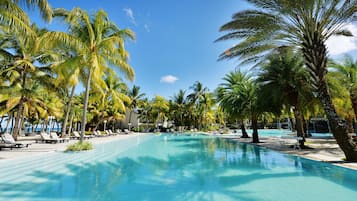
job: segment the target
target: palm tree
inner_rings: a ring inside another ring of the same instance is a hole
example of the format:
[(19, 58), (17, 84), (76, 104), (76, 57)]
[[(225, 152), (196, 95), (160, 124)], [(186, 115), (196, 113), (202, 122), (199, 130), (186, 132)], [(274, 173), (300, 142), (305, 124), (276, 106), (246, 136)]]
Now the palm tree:
[(128, 96), (131, 100), (130, 104), (128, 104), (129, 112), (129, 122), (128, 120), (129, 129), (130, 131), (131, 119), (133, 110), (134, 110), (138, 107), (139, 101), (140, 101), (144, 98), (145, 94), (140, 92), (140, 87), (134, 85), (130, 91), (128, 91)]
[[(235, 118), (242, 118), (246, 116), (250, 117), (252, 123), (253, 133), (253, 143), (259, 143), (258, 131), (258, 127), (257, 123), (259, 114), (257, 106), (258, 104), (258, 100), (257, 87), (251, 78), (247, 74), (238, 71), (234, 72), (231, 72), (224, 77), (223, 79), (225, 82), (220, 85), (217, 90), (217, 99), (222, 110), (231, 116)], [(242, 134), (246, 137), (245, 127), (242, 127)]]
[(308, 72), (304, 67), (304, 61), (302, 55), (294, 53), (291, 48), (283, 48), (268, 57), (268, 60), (263, 63), (261, 72), (259, 74), (257, 81), (260, 85), (261, 94), (264, 98), (264, 100), (270, 104), (273, 110), (281, 110), (284, 104), (288, 108), (292, 107), (296, 122), (297, 136), (302, 137), (301, 144), (303, 148), (306, 135), (305, 135), (302, 111), (303, 103), (308, 102), (303, 100), (312, 99), (310, 79), (309, 78)]
[(346, 55), (342, 62), (330, 62), (328, 67), (332, 68), (330, 72), (332, 76), (329, 78), (334, 79), (334, 78), (339, 80), (338, 81), (342, 82), (342, 86), (346, 87), (348, 91), (349, 95), (349, 98), (351, 102), (354, 113), (355, 119), (357, 116), (357, 60), (354, 61), (352, 57), (348, 55)]
[(190, 102), (194, 107), (194, 111), (193, 115), (195, 124), (199, 126), (198, 127), (200, 130), (202, 127), (202, 114), (204, 109), (202, 104), (201, 103), (204, 97), (204, 94), (208, 92), (208, 88), (203, 86), (201, 82), (197, 81), (196, 81), (193, 86), (189, 87), (194, 91), (192, 93), (187, 96), (187, 97)]
[(94, 85), (93, 95), (97, 97), (97, 104), (95, 109), (99, 109), (99, 117), (97, 117), (97, 126), (104, 120), (108, 120), (123, 119), (125, 116), (125, 112), (126, 110), (125, 105), (131, 103), (130, 97), (125, 94), (127, 90), (127, 86), (122, 82), (120, 78), (116, 77), (116, 76), (112, 70), (109, 70), (104, 80), (105, 86)]
[(344, 25), (350, 22), (356, 17), (357, 5), (357, 0), (338, 0), (334, 1), (328, 0), (274, 0), (270, 1), (264, 0), (246, 0), (254, 5), (257, 9), (244, 10), (233, 15), (233, 20), (222, 26), (220, 30), (229, 32), (217, 40), (240, 39), (238, 44), (230, 48), (220, 55), (220, 59), (240, 58), (245, 63), (258, 61), (264, 58), (265, 55), (273, 50), (283, 46), (297, 47), (302, 53), (304, 57), (305, 64), (308, 69), (313, 82), (314, 91), (321, 102), (323, 106), (331, 127), (334, 137), (346, 156), (346, 160), (351, 161), (357, 161), (357, 146), (348, 134), (348, 127), (343, 119), (339, 117), (332, 101), (328, 87), (326, 77), (328, 58), (328, 51), (325, 43), (327, 39), (334, 35), (352, 36), (351, 32), (345, 29)]
[(47, 21), (51, 21), (53, 13), (53, 11), (47, 0), (0, 0), (0, 24), (2, 24), (13, 29), (21, 30), (24, 35), (25, 38), (26, 36), (26, 30), (28, 30), (27, 24), (31, 23), (30, 22), (29, 18), (19, 5), (19, 4), (27, 6), (27, 8), (32, 8), (36, 6), (39, 10), (42, 15), (42, 18)]
[(152, 99), (151, 108), (152, 108), (151, 111), (152, 113), (155, 117), (155, 124), (158, 125), (156, 124), (160, 121), (164, 122), (167, 116), (167, 114), (169, 110), (169, 102), (163, 97), (158, 95), (157, 94), (153, 100)]
[(17, 105), (17, 114), (15, 118), (15, 126), (13, 132), (14, 138), (16, 138), (22, 123), (21, 122), (24, 109), (24, 103), (29, 95), (28, 91), (28, 87), (31, 82), (35, 80), (44, 86), (54, 88), (50, 67), (53, 62), (56, 61), (57, 55), (52, 49), (48, 48), (45, 44), (47, 39), (53, 39), (46, 36), (47, 30), (37, 28), (35, 24), (31, 25), (27, 24), (28, 32), (28, 38), (24, 37), (16, 31), (11, 35), (5, 31), (6, 36), (7, 46), (3, 46), (0, 53), (5, 58), (6, 66), (0, 73), (2, 74), (6, 73), (12, 75), (7, 78), (10, 84), (8, 87), (10, 91), (14, 86), (20, 86), (19, 93), (22, 94)]
[(172, 101), (170, 101), (170, 109), (172, 114), (172, 118), (176, 124), (174, 125), (179, 127), (179, 131), (183, 131), (182, 130), (180, 127), (184, 126), (185, 124), (184, 118), (187, 112), (187, 100), (185, 96), (185, 91), (183, 90), (179, 90), (179, 92), (172, 97)]
[(104, 73), (111, 66), (115, 66), (131, 81), (134, 77), (134, 72), (127, 62), (129, 54), (124, 47), (124, 43), (126, 38), (134, 39), (134, 33), (128, 29), (120, 29), (111, 21), (109, 19), (106, 12), (102, 10), (98, 10), (91, 18), (88, 13), (78, 8), (75, 8), (71, 11), (67, 11), (63, 9), (59, 9), (55, 10), (55, 16), (60, 16), (64, 17), (65, 21), (69, 23), (71, 36), (64, 34), (56, 34), (56, 36), (64, 42), (76, 47), (79, 65), (84, 69), (80, 70), (87, 76), (84, 81), (85, 89), (85, 95), (83, 109), (81, 136), (82, 141), (85, 132), (86, 118), (90, 88), (91, 82), (103, 82), (102, 78)]

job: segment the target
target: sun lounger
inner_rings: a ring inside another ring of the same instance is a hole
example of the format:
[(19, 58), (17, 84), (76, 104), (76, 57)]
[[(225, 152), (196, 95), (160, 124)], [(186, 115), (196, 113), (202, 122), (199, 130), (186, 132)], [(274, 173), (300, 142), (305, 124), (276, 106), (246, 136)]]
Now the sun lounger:
[[(100, 133), (102, 132), (98, 130), (96, 132), (99, 137), (103, 137), (108, 136), (108, 135)], [(95, 132), (95, 131), (94, 130), (94, 132)]]
[[(10, 147), (15, 148), (20, 148), (27, 147), (32, 144), (28, 143), (22, 143), (16, 142), (12, 135), (11, 135), (8, 133), (4, 133), (1, 137), (3, 143), (7, 145), (5, 145), (2, 147), (7, 148), (9, 148), (10, 145)], [(9, 146), (8, 147), (7, 147), (5, 146)]]
[(117, 132), (115, 133), (111, 131), (113, 130), (109, 129), (108, 132), (112, 135), (116, 135), (121, 134)]
[(52, 139), (59, 140), (61, 142), (69, 142), (70, 139), (68, 138), (59, 138), (57, 134), (54, 132), (50, 132), (50, 136)]
[[(80, 134), (76, 131), (73, 131), (73, 135), (75, 136), (71, 136), (71, 138), (76, 139), (80, 140), (79, 139), (81, 138)], [(90, 136), (84, 135), (83, 138), (85, 139), (89, 139), (93, 137), (94, 136)]]
[(50, 137), (50, 135), (44, 132), (41, 132), (40, 134), (41, 138), (41, 142), (49, 143), (53, 143), (64, 142), (64, 140), (58, 139), (54, 139)]
[(115, 134), (111, 134), (108, 130), (105, 130), (105, 132), (107, 136), (111, 136)]

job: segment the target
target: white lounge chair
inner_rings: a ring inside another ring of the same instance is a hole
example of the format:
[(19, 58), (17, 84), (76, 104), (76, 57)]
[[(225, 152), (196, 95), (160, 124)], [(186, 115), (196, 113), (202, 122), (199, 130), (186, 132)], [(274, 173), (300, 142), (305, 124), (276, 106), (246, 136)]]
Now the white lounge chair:
[(56, 140), (60, 140), (60, 142), (69, 142), (70, 139), (68, 138), (62, 138), (58, 137), (58, 135), (54, 132), (50, 132), (50, 136), (51, 138)]
[(3, 148), (20, 148), (27, 147), (32, 144), (26, 143), (22, 143), (16, 142), (12, 135), (11, 135), (8, 133), (4, 133), (1, 137), (2, 140), (4, 145), (3, 144)]
[(41, 132), (40, 134), (41, 138), (41, 141), (47, 143), (55, 143), (62, 142), (62, 140), (56, 139), (51, 138), (50, 135), (45, 132)]
[[(81, 137), (79, 133), (77, 132), (79, 131), (73, 131), (74, 138), (73, 136), (72, 138), (79, 140)], [(82, 137), (85, 139), (89, 139), (93, 137), (95, 136), (89, 135), (91, 136), (85, 135)]]
[(111, 131), (113, 130), (109, 129), (108, 132), (112, 135), (116, 135), (121, 134), (117, 132), (115, 133)]
[(97, 131), (93, 131), (93, 134), (97, 137), (104, 137), (107, 135), (103, 135), (98, 129)]

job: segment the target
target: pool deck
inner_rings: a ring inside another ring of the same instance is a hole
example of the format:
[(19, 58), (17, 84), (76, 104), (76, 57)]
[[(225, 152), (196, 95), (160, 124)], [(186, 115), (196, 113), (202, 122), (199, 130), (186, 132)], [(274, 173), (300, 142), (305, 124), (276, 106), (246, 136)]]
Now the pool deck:
[(284, 153), (298, 156), (317, 161), (325, 162), (344, 167), (352, 169), (357, 170), (357, 162), (347, 162), (343, 160), (344, 154), (337, 144), (335, 139), (327, 138), (307, 138), (305, 145), (311, 148), (309, 149), (294, 149), (293, 146), (297, 140), (291, 138), (289, 139), (277, 137), (259, 137), (261, 143), (256, 144), (251, 142), (253, 138), (231, 138), (240, 142), (252, 144), (274, 150)]
[[(19, 141), (17, 142), (24, 143), (31, 143), (31, 145), (27, 148), (15, 148), (11, 150), (9, 149), (2, 149), (0, 152), (0, 161), (4, 159), (6, 160), (9, 159), (14, 160), (20, 159), (24, 157), (32, 156), (54, 152), (60, 152), (64, 151), (69, 144), (72, 144), (79, 141), (77, 140), (70, 140), (69, 142), (52, 144), (46, 143), (35, 143), (37, 136), (35, 137), (20, 137)], [(101, 137), (92, 138), (88, 140), (85, 141), (91, 141), (94, 145), (96, 144), (100, 144), (108, 142), (115, 140), (119, 140), (126, 139), (140, 135), (146, 135), (142, 133), (129, 133), (131, 134), (120, 135)]]

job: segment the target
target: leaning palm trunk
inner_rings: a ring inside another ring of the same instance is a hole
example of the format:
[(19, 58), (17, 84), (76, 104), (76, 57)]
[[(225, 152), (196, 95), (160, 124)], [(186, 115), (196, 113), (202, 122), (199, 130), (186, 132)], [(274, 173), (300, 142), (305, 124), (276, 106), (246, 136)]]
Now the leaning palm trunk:
[(71, 90), (71, 93), (68, 101), (67, 104), (66, 112), (64, 120), (62, 126), (61, 136), (64, 137), (66, 135), (67, 121), (68, 123), (69, 114), (71, 109), (72, 99), (74, 95), (75, 87), (74, 85)]
[(251, 142), (255, 143), (259, 143), (258, 130), (258, 119), (256, 115), (252, 115), (252, 125), (253, 133), (252, 132), (253, 141)]
[(247, 134), (244, 122), (243, 120), (241, 123), (241, 126), (242, 138), (249, 138), (248, 134)]
[(309, 68), (315, 80), (317, 91), (318, 97), (321, 102), (326, 114), (329, 121), (330, 125), (333, 135), (337, 142), (340, 147), (344, 153), (347, 161), (357, 161), (357, 145), (353, 140), (348, 134), (348, 127), (345, 121), (341, 119), (338, 115), (334, 106), (329, 92), (328, 85), (326, 79), (327, 53), (326, 48), (324, 42), (317, 37), (315, 33), (310, 36), (306, 36), (306, 38), (309, 38), (303, 46), (302, 50), (304, 55), (307, 67)]
[(88, 73), (86, 87), (85, 92), (85, 96), (83, 110), (82, 123), (81, 127), (80, 142), (82, 142), (85, 134), (86, 120), (86, 116), (88, 104), (89, 96), (90, 86), (92, 70), (93, 69), (89, 68), (89, 72)]
[(70, 119), (68, 133), (70, 137), (72, 129), (73, 126), (74, 112), (72, 112), (71, 115)]
[(22, 96), (21, 98), (18, 106), (18, 110), (15, 118), (15, 122), (12, 130), (12, 134), (15, 140), (17, 140), (17, 136), (18, 137), (21, 126), (21, 119), (23, 118), (21, 118), (23, 111), (23, 101), (24, 103)]
[(355, 92), (350, 92), (350, 97), (352, 105), (352, 107), (354, 111), (355, 118), (357, 119), (357, 93)]

